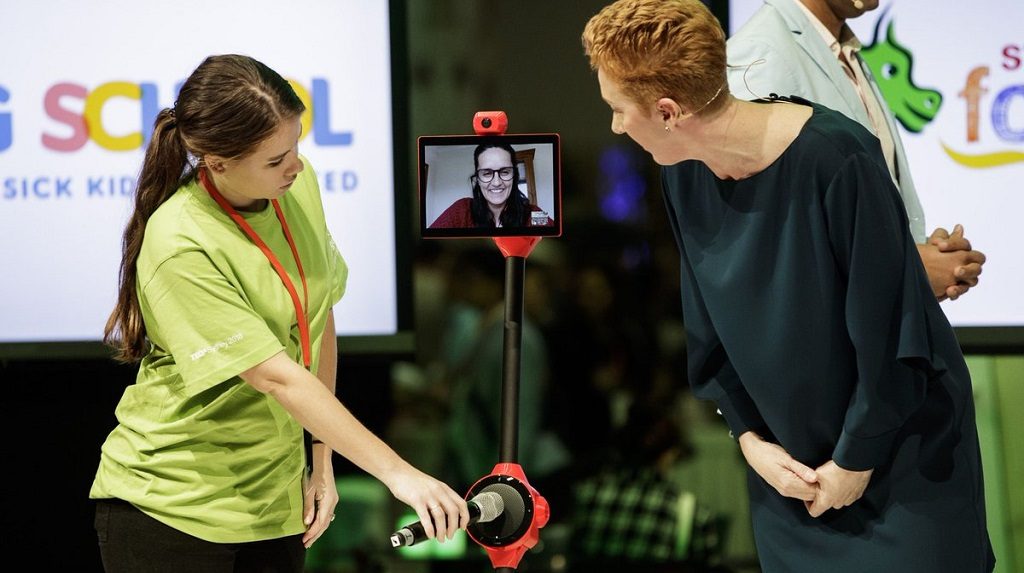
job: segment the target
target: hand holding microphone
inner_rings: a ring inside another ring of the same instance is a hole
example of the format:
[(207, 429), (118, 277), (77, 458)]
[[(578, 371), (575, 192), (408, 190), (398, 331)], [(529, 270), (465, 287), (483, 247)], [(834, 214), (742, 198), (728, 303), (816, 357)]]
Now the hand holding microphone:
[[(479, 522), (489, 522), (501, 515), (504, 510), (504, 500), (499, 494), (492, 492), (482, 492), (467, 502), (470, 518), (466, 526)], [(392, 547), (410, 546), (427, 539), (422, 523), (418, 521), (400, 529), (390, 536)]]

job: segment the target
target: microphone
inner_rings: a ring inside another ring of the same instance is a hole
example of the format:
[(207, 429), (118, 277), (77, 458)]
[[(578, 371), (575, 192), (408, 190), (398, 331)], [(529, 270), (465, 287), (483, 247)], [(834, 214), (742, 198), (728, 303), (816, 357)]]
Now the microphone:
[[(466, 526), (479, 522), (489, 522), (501, 515), (504, 510), (504, 500), (497, 492), (482, 492), (467, 502), (470, 519)], [(410, 546), (427, 539), (422, 523), (418, 521), (400, 529), (390, 536), (392, 547)]]

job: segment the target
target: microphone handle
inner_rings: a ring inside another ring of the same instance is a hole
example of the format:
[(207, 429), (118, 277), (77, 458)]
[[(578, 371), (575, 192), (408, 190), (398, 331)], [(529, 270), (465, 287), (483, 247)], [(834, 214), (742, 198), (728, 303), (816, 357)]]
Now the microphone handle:
[[(421, 522), (418, 521), (402, 528), (392, 536), (392, 542), (393, 546), (411, 546), (427, 539), (427, 537)], [(396, 545), (396, 539), (399, 541)]]
[[(418, 521), (409, 525), (405, 526), (391, 536), (392, 547), (405, 546), (410, 546), (428, 539), (421, 522)], [(477, 522), (481, 515), (481, 510), (478, 504), (470, 500), (467, 504), (470, 518), (467, 526)]]

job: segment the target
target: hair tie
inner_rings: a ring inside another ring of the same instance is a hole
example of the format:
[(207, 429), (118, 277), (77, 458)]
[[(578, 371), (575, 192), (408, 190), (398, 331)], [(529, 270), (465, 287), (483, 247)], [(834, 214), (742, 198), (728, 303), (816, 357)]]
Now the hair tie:
[(178, 126), (177, 122), (176, 113), (175, 107), (171, 107), (167, 108), (167, 115), (166, 113), (167, 120), (166, 124), (168, 128), (176, 130)]

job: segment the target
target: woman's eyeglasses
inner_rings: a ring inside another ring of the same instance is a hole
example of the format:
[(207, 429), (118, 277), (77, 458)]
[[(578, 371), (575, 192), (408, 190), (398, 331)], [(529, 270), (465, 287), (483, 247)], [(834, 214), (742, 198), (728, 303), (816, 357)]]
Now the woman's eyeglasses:
[(476, 175), (481, 182), (487, 183), (491, 182), (496, 172), (501, 181), (508, 181), (512, 180), (514, 172), (512, 167), (505, 167), (497, 170), (491, 169), (480, 169), (476, 171)]

